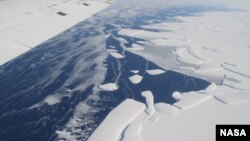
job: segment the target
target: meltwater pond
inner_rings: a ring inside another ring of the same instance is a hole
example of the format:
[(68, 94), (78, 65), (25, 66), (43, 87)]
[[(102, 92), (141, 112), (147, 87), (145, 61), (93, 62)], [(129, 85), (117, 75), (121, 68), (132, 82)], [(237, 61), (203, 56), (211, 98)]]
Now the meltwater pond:
[[(35, 141), (70, 140), (80, 140), (85, 141), (111, 110), (127, 98), (138, 100), (136, 101), (146, 102), (140, 93), (146, 90), (152, 91), (156, 102), (172, 103), (176, 101), (170, 95), (175, 91), (185, 92), (202, 90), (206, 88), (210, 83), (206, 81), (192, 77), (169, 70), (161, 74), (155, 75), (149, 75), (146, 71), (150, 69), (161, 69), (158, 65), (128, 51), (124, 49), (134, 43), (143, 41), (139, 39), (126, 37), (117, 35), (117, 31), (122, 28), (141, 28), (149, 22), (153, 22), (166, 21), (173, 22), (175, 16), (190, 16), (196, 13), (217, 10), (222, 10), (217, 7), (205, 6), (186, 6), (180, 7), (143, 9), (143, 5), (134, 5), (133, 2), (128, 1), (126, 6), (121, 6), (126, 1), (120, 1), (115, 4), (106, 10), (85, 21), (80, 23), (72, 28), (33, 49), (25, 54), (2, 66), (0, 73), (0, 140), (11, 141)], [(117, 83), (118, 89), (114, 91), (102, 91), (99, 86), (108, 83)], [(137, 84), (133, 84), (128, 78), (135, 74), (130, 70), (138, 70), (138, 75), (142, 76), (142, 81)], [(120, 54), (124, 57), (119, 59), (110, 55), (110, 50)], [(126, 15), (123, 13), (129, 9), (135, 9)]]

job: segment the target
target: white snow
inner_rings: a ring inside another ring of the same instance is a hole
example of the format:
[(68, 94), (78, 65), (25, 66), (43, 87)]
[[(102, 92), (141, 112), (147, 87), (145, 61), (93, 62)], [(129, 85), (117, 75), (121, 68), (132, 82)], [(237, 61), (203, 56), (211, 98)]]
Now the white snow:
[(117, 50), (115, 49), (107, 49), (107, 52), (117, 52)]
[(144, 104), (130, 99), (126, 99), (125, 101), (121, 103), (118, 107), (111, 111), (105, 119), (101, 124), (89, 138), (88, 141), (116, 141), (120, 139), (121, 137), (122, 131), (127, 127), (129, 123), (139, 115), (145, 110), (145, 106)]
[(200, 94), (196, 92), (190, 92), (187, 94), (182, 94), (182, 96), (181, 96), (179, 101), (174, 104), (174, 106), (175, 106), (181, 109), (187, 109), (197, 105), (212, 97), (211, 95), (205, 94)]
[(123, 59), (125, 57), (119, 53), (115, 52), (116, 51), (112, 51), (108, 53), (113, 57), (117, 59)]
[(244, 88), (240, 83), (236, 83), (233, 81), (228, 80), (224, 80), (222, 83), (223, 85), (233, 88), (233, 89), (244, 90)]
[[(250, 53), (250, 49), (248, 48), (250, 35), (249, 26), (250, 18), (245, 18), (250, 16), (250, 13), (246, 11), (222, 11), (220, 12), (206, 12), (192, 16), (179, 16), (175, 18), (182, 22), (164, 22), (155, 24), (151, 24), (143, 27), (159, 30), (159, 32), (149, 31), (143, 30), (123, 29), (119, 31), (119, 34), (139, 38), (148, 42), (155, 44), (152, 50), (148, 50), (146, 49), (139, 52), (132, 52), (145, 58), (157, 64), (164, 69), (171, 69), (185, 74), (204, 79), (213, 82), (218, 83), (222, 80), (224, 75), (236, 78), (240, 75), (248, 78), (241, 78), (242, 84), (241, 84), (244, 88), (249, 82), (249, 76), (250, 69), (247, 57)], [(171, 58), (162, 55), (164, 50), (168, 49), (170, 47), (174, 47), (176, 48)], [(234, 66), (225, 65), (224, 62), (228, 62)], [(166, 32), (165, 30), (170, 30), (170, 32)], [(187, 64), (190, 66), (186, 69)]]
[(40, 102), (35, 104), (28, 108), (31, 109), (38, 108), (44, 105), (45, 104), (50, 105), (48, 106), (52, 106), (61, 102), (64, 97), (71, 97), (72, 95), (71, 93), (72, 91), (67, 90), (68, 93), (66, 94), (61, 94), (57, 93), (52, 95), (49, 95), (43, 99), (44, 100)]
[[(249, 2), (243, 0), (235, 2), (230, 0), (226, 1), (220, 1), (227, 5), (239, 9), (243, 6), (243, 10), (208, 12), (204, 12), (190, 16), (180, 16), (176, 17), (177, 22), (165, 22), (154, 24), (150, 24), (144, 27), (150, 29), (160, 30), (160, 32), (142, 30), (126, 29), (121, 29), (118, 34), (139, 38), (155, 45), (152, 50), (130, 51), (141, 56), (150, 61), (155, 63), (165, 70), (169, 69), (213, 82), (207, 89), (196, 92), (181, 93), (177, 92), (171, 95), (178, 101), (172, 105), (161, 103), (156, 104), (152, 106), (153, 100), (153, 94), (149, 91), (142, 93), (146, 100), (147, 109), (130, 122), (126, 122), (126, 128), (119, 132), (118, 136), (124, 136), (120, 141), (162, 141), (163, 139), (180, 141), (184, 140), (197, 141), (203, 140), (208, 141), (214, 141), (215, 137), (215, 124), (249, 124), (250, 114), (250, 100), (249, 92), (250, 80), (249, 76), (250, 68), (248, 58), (250, 53), (249, 44), (250, 34), (249, 25), (250, 21)], [(170, 47), (175, 47), (171, 58), (161, 55)], [(105, 139), (109, 137), (104, 134), (94, 132), (95, 136), (102, 135)], [(120, 110), (129, 110), (134, 108), (130, 108)], [(111, 129), (107, 125), (106, 130)], [(114, 140), (112, 137), (106, 140)], [(172, 11), (176, 13), (181, 11)], [(166, 30), (172, 30), (168, 33)], [(155, 111), (151, 110), (155, 107)], [(159, 120), (152, 120), (152, 118)]]
[(110, 34), (106, 34), (105, 37), (105, 38), (109, 38), (110, 36)]
[[(87, 2), (90, 6), (85, 6), (77, 0), (69, 0), (65, 1), (59, 0), (35, 0), (12, 0), (8, 1), (0, 1), (0, 50), (1, 48), (0, 57), (0, 65), (5, 63), (42, 43), (80, 22), (86, 19), (109, 6), (108, 1), (104, 0), (92, 0)], [(56, 13), (61, 12), (68, 14), (65, 16), (61, 16)]]
[(132, 51), (141, 51), (145, 49), (140, 45), (136, 44), (133, 44), (132, 47), (127, 48), (127, 50)]
[(138, 84), (142, 81), (143, 77), (137, 74), (134, 75), (130, 77), (129, 78), (130, 81), (134, 84)]
[(230, 71), (239, 75), (241, 75), (245, 77), (250, 78), (250, 73), (241, 68), (241, 69), (238, 68), (234, 66), (230, 66), (228, 65), (222, 64), (222, 66), (225, 70)]
[(139, 73), (139, 70), (131, 70), (129, 71), (135, 74)]
[(186, 48), (182, 48), (185, 49), (181, 51), (183, 52), (176, 52), (177, 56), (178, 56), (177, 60), (183, 63), (193, 64), (198, 66), (199, 65), (203, 64), (204, 63), (203, 59), (201, 59), (197, 57), (195, 56), (197, 55), (191, 54), (188, 50), (190, 49)]
[(53, 105), (61, 102), (61, 101), (64, 96), (59, 94), (54, 94), (56, 95), (50, 95), (45, 98), (44, 101), (46, 103), (49, 105)]
[(153, 69), (151, 70), (146, 70), (146, 72), (150, 75), (158, 75), (164, 73), (165, 73), (165, 71), (161, 69)]
[[(231, 106), (224, 104), (213, 98), (211, 98), (206, 101), (195, 107), (185, 110), (181, 110), (176, 114), (172, 116), (167, 116), (164, 114), (159, 113), (159, 120), (155, 122), (149, 120), (142, 123), (142, 128), (140, 134), (144, 141), (160, 141), (165, 138), (169, 140), (188, 140), (197, 141), (201, 140), (210, 141), (214, 141), (215, 133), (215, 124), (249, 124), (249, 118), (250, 112), (248, 109), (249, 103), (242, 104)], [(138, 116), (137, 120), (140, 119), (143, 121), (143, 119)]]
[(250, 102), (250, 92), (248, 89), (247, 91), (235, 93), (233, 93), (221, 95), (216, 96), (216, 98), (223, 102), (223, 103), (230, 104), (236, 104)]
[[(153, 140), (160, 141), (163, 139), (168, 138), (168, 140), (200, 140), (213, 141), (215, 136), (215, 124), (249, 124), (250, 112), (248, 109), (250, 105), (250, 101), (238, 102), (246, 98), (249, 100), (249, 92), (246, 92), (221, 96), (220, 95), (215, 98), (207, 93), (214, 92), (216, 93), (222, 91), (227, 92), (223, 87), (215, 87), (215, 84), (211, 84), (209, 89), (198, 92), (193, 92), (182, 94), (180, 100), (174, 104), (184, 108), (185, 109), (179, 109), (172, 105), (167, 104), (163, 103), (158, 103), (154, 105), (155, 111), (153, 114), (149, 115), (147, 111), (141, 113), (129, 123), (126, 122), (125, 128), (122, 133), (117, 134), (115, 128), (111, 128), (109, 122), (114, 123), (111, 121), (108, 122), (104, 121), (102, 125), (106, 124), (106, 127), (101, 126), (105, 132), (95, 131), (92, 136), (92, 141), (95, 136), (99, 139), (105, 138), (105, 140), (116, 141), (113, 137), (115, 134), (118, 136), (122, 136), (121, 141), (151, 141)], [(149, 97), (151, 97), (147, 99), (153, 99), (151, 91), (142, 92)], [(116, 109), (124, 110), (125, 111), (130, 111), (133, 106), (129, 108), (123, 109), (125, 107), (120, 108), (120, 104)], [(109, 134), (105, 134), (108, 132), (112, 132), (111, 139)], [(240, 98), (236, 98), (236, 94), (240, 94)], [(156, 118), (159, 120), (152, 120), (152, 118)], [(121, 132), (119, 127), (117, 131)], [(118, 120), (116, 117), (114, 120)], [(182, 104), (179, 102), (183, 101)], [(151, 102), (146, 102), (147, 104)]]
[(146, 99), (146, 105), (147, 109), (146, 107), (146, 113), (150, 115), (153, 115), (155, 111), (154, 104), (154, 99), (153, 95), (151, 91), (144, 91), (140, 94)]
[(109, 48), (113, 49), (117, 48), (114, 46), (109, 46)]
[[(107, 123), (106, 119), (101, 125), (105, 124), (106, 127), (102, 126), (103, 130), (103, 133), (99, 131), (94, 132), (91, 139), (93, 140), (94, 137), (98, 137), (98, 139), (113, 140), (118, 140), (113, 138), (115, 135), (123, 137), (119, 140), (126, 141), (160, 141), (164, 138), (168, 138), (168, 140), (200, 140), (213, 141), (215, 136), (215, 124), (249, 124), (250, 112), (248, 109), (250, 105), (250, 101), (245, 101), (242, 103), (233, 103), (236, 101), (229, 101), (235, 98), (237, 99), (235, 95), (231, 98), (221, 97), (220, 101), (218, 98), (213, 98), (210, 94), (210, 97), (205, 100), (201, 99), (202, 100), (199, 104), (184, 110), (182, 109), (177, 109), (175, 106), (163, 103), (159, 103), (155, 104), (156, 111), (152, 115), (142, 112), (135, 118), (130, 122), (126, 122), (126, 127), (121, 134), (121, 130), (118, 127), (119, 134), (116, 134), (117, 130), (114, 128), (110, 129), (111, 123), (114, 123), (110, 119)], [(199, 94), (192, 92), (184, 94), (189, 96), (183, 96), (179, 102), (183, 100), (188, 101), (187, 103), (199, 101), (200, 97), (196, 95), (204, 95), (206, 94)], [(113, 114), (111, 117), (111, 113), (109, 118), (114, 118), (116, 124), (116, 120), (118, 120), (117, 116)], [(120, 108), (124, 111), (129, 111), (130, 108), (125, 109), (119, 105), (116, 110)], [(226, 104), (221, 102), (222, 99), (226, 101), (231, 103)], [(107, 131), (114, 133), (112, 135), (106, 134)], [(193, 94), (196, 100), (190, 100), (192, 96)], [(157, 117), (158, 120), (152, 120), (152, 117)], [(250, 95), (247, 93), (242, 93), (242, 95)], [(217, 87), (215, 90), (216, 91), (220, 90)], [(202, 91), (198, 92), (202, 93)]]
[(56, 131), (56, 133), (60, 139), (64, 139), (68, 141), (77, 141), (75, 137), (69, 132), (65, 131)]
[(176, 101), (177, 99), (177, 101), (181, 99), (182, 95), (180, 92), (177, 91), (173, 93), (172, 96)]
[(114, 91), (118, 89), (118, 85), (115, 83), (105, 83), (107, 84), (100, 85), (99, 88), (104, 91)]
[(136, 124), (129, 125), (125, 131), (124, 132), (124, 137), (123, 135), (122, 141), (143, 141), (142, 136), (141, 138), (140, 134), (142, 127), (141, 123), (134, 123)]
[(169, 116), (173, 116), (177, 114), (178, 113), (178, 109), (174, 106), (169, 104), (163, 103), (156, 103), (154, 106), (156, 110), (157, 111), (163, 114), (165, 114)]

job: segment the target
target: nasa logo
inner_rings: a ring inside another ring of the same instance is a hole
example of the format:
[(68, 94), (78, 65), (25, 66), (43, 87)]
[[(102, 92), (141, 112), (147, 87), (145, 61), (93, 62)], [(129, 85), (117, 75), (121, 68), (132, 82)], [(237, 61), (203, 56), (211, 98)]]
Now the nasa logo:
[(235, 130), (229, 129), (220, 129), (220, 136), (246, 136), (246, 133), (244, 129), (233, 129)]
[(250, 130), (250, 125), (216, 125), (216, 141), (225, 141), (226, 139), (230, 139), (232, 138), (233, 140), (242, 141), (249, 141), (250, 139), (249, 140), (250, 134), (249, 136)]

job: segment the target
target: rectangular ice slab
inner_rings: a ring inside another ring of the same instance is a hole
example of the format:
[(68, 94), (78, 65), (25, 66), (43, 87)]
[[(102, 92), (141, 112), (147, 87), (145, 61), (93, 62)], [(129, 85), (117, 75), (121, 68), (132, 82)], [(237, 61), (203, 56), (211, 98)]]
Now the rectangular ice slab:
[(117, 141), (120, 137), (121, 133), (130, 122), (139, 115), (145, 110), (145, 105), (142, 103), (135, 101), (131, 99), (128, 99), (123, 102), (117, 107), (113, 110), (112, 110), (101, 124), (89, 138), (88, 141)]

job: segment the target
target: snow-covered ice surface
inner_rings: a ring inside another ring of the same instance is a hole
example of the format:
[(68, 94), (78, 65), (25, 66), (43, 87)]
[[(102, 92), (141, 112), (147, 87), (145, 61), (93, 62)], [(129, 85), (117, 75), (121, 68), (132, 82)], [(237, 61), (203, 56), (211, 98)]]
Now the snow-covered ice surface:
[(165, 114), (169, 116), (173, 116), (177, 114), (178, 113), (178, 109), (174, 106), (169, 104), (163, 103), (156, 103), (154, 106), (156, 110), (157, 111), (161, 113), (161, 114)]
[[(153, 9), (152, 15), (156, 15), (162, 18), (145, 19), (143, 23), (135, 26), (119, 28), (118, 34), (129, 40), (141, 40), (143, 49), (138, 50), (134, 50), (128, 47), (128, 51), (155, 63), (160, 67), (155, 69), (158, 70), (171, 70), (205, 80), (211, 82), (210, 86), (205, 89), (197, 91), (182, 92), (174, 91), (171, 97), (177, 101), (171, 104), (154, 102), (154, 98), (155, 94), (150, 91), (143, 91), (142, 96), (146, 98), (146, 110), (129, 123), (119, 136), (123, 136), (118, 141), (151, 141), (172, 140), (213, 141), (215, 138), (215, 124), (250, 124), (250, 112), (248, 109), (250, 105), (250, 95), (249, 91), (250, 83), (250, 67), (247, 59), (250, 53), (249, 45), (250, 33), (250, 2), (245, 0), (235, 1), (203, 1), (189, 0), (181, 4), (170, 0), (167, 2), (169, 6), (164, 5), (164, 1), (159, 6), (156, 1), (152, 3), (148, 1), (143, 6), (139, 3), (127, 4), (132, 7), (136, 5), (137, 10), (131, 11), (132, 15), (138, 15), (140, 7), (144, 7), (144, 14)], [(184, 8), (187, 3), (202, 9), (190, 14), (188, 11), (189, 7)], [(152, 71), (147, 68), (144, 72), (150, 74), (158, 74), (159, 71)], [(165, 14), (155, 12), (163, 7), (166, 8)], [(183, 7), (177, 10), (173, 7)], [(154, 9), (154, 6), (159, 8)], [(161, 76), (154, 75), (154, 77)]]
[[(141, 114), (145, 109), (145, 105), (142, 103), (129, 99), (127, 99), (119, 105), (119, 108), (116, 108), (110, 112), (108, 116), (106, 117), (104, 121), (96, 130), (90, 137), (88, 140), (91, 141), (99, 141), (99, 140), (103, 141), (118, 140), (123, 137), (120, 136), (125, 128), (127, 127), (128, 123), (129, 123), (134, 120), (134, 118)], [(129, 109), (131, 110), (126, 110)]]
[(127, 48), (127, 50), (132, 51), (141, 51), (145, 49), (140, 45), (136, 44), (134, 44), (131, 46), (133, 47)]
[(119, 59), (121, 59), (125, 57), (121, 54), (114, 51), (110, 51), (109, 54), (113, 57)]
[(158, 75), (164, 73), (165, 73), (165, 71), (161, 69), (153, 69), (151, 70), (146, 70), (147, 73), (151, 75)]
[(137, 74), (134, 75), (130, 77), (129, 76), (129, 80), (134, 84), (137, 84), (141, 82), (143, 78), (143, 77)]
[(153, 95), (151, 91), (144, 91), (140, 94), (146, 99), (146, 110), (145, 110), (147, 114), (152, 115), (153, 115), (155, 111), (154, 104), (154, 99)]
[(109, 83), (101, 85), (98, 87), (103, 91), (114, 91), (118, 89), (118, 87), (116, 83)]
[[(55, 37), (41, 44), (19, 57), (1, 66), (0, 73), (0, 140), (17, 140), (56, 141), (61, 140), (84, 141), (88, 139), (123, 140), (149, 141), (166, 139), (173, 140), (214, 140), (214, 124), (249, 124), (249, 96), (249, 68), (246, 57), (249, 52), (249, 11), (249, 2), (242, 0), (242, 3), (236, 3), (232, 0), (223, 0), (219, 1), (203, 0), (119, 0), (107, 9), (76, 25)], [(128, 78), (136, 74), (144, 79), (139, 83), (135, 84)], [(88, 4), (81, 1), (79, 6), (87, 7)], [(35, 40), (27, 40), (27, 43), (35, 43)], [(55, 15), (62, 18), (70, 15), (63, 16)], [(14, 37), (21, 38), (21, 34)], [(113, 125), (112, 120), (118, 123)], [(187, 130), (187, 126), (192, 128)]]
[(131, 70), (130, 72), (134, 73), (135, 74), (139, 73), (139, 70)]
[(197, 93), (191, 92), (190, 92), (186, 94), (182, 94), (182, 95), (179, 100), (179, 101), (174, 104), (174, 106), (179, 107), (177, 108), (184, 109), (191, 108), (198, 105), (199, 104), (205, 101), (211, 97), (211, 95)]

